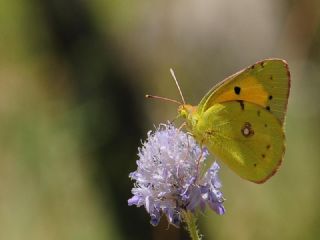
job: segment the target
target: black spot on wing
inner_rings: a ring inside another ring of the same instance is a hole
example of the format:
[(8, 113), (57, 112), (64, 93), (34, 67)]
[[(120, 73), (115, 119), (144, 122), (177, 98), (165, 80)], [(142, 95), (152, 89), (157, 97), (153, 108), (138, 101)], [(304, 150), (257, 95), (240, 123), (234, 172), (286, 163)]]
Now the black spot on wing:
[(246, 121), (241, 129), (241, 132), (244, 137), (250, 137), (254, 135), (254, 131), (252, 127), (251, 123), (247, 122)]
[(238, 103), (239, 101), (241, 109), (244, 110), (244, 101), (242, 100), (237, 100)]
[(235, 86), (234, 89), (235, 94), (239, 95), (241, 91), (241, 88), (237, 86)]

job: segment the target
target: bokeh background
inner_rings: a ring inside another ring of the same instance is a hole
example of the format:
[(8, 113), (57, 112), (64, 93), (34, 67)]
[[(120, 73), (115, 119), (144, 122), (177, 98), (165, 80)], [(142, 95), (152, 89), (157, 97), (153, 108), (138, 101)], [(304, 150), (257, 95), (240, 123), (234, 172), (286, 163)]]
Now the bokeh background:
[(169, 73), (169, 67), (174, 68), (185, 96), (189, 103), (197, 104), (208, 89), (227, 76), (264, 58), (275, 57), (287, 59), (291, 70), (292, 85), (286, 125), (287, 139), (287, 153), (279, 173), (264, 185), (256, 185), (242, 180), (223, 165), (221, 172), (227, 213), (221, 217), (209, 212), (201, 218), (201, 228), (207, 239), (319, 239), (320, 233), (320, 160), (320, 2), (316, 0), (255, 1), (193, 0), (158, 1), (72, 0), (1, 0), (0, 8), (0, 239), (9, 240), (78, 239), (102, 240), (109, 239), (188, 239), (184, 230), (168, 226), (165, 219), (156, 229), (149, 224), (149, 217), (143, 208), (128, 207), (127, 202), (132, 184), (127, 175), (136, 169), (137, 148), (149, 129), (176, 116), (176, 105), (144, 99), (146, 93), (175, 98), (180, 98)]

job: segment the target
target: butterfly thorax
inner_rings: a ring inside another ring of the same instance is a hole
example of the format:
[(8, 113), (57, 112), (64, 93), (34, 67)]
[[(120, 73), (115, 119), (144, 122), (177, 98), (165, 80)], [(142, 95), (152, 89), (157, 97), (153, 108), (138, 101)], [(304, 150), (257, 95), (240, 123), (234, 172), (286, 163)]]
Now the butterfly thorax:
[(186, 119), (187, 128), (190, 130), (193, 130), (194, 126), (196, 126), (196, 125), (198, 121), (198, 115), (197, 108), (198, 107), (187, 104), (183, 104), (185, 105), (181, 105), (178, 109), (178, 115), (183, 118)]

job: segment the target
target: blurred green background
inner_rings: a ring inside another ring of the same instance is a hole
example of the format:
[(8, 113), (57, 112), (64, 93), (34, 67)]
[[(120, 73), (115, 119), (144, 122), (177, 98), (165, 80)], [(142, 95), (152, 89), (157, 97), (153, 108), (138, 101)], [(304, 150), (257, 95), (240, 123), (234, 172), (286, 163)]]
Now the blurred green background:
[(165, 220), (156, 229), (149, 224), (149, 217), (143, 208), (128, 207), (127, 202), (132, 184), (127, 175), (136, 169), (137, 148), (149, 129), (176, 116), (176, 106), (162, 102), (145, 100), (143, 95), (150, 93), (173, 98), (180, 98), (169, 73), (170, 66), (174, 68), (185, 96), (190, 104), (197, 104), (208, 89), (227, 76), (264, 58), (275, 57), (287, 59), (291, 70), (292, 86), (286, 125), (287, 139), (287, 153), (279, 173), (264, 185), (256, 185), (242, 180), (223, 165), (221, 172), (227, 213), (221, 217), (209, 212), (202, 217), (201, 228), (207, 239), (319, 239), (320, 233), (319, 182), (320, 156), (320, 2), (316, 0), (257, 1), (253, 0), (229, 1), (218, 0), (134, 1), (98, 0), (85, 1), (80, 0), (1, 0), (0, 5), (0, 234), (0, 239), (9, 240), (78, 239), (94, 240), (117, 239), (188, 239), (184, 230), (168, 226)]

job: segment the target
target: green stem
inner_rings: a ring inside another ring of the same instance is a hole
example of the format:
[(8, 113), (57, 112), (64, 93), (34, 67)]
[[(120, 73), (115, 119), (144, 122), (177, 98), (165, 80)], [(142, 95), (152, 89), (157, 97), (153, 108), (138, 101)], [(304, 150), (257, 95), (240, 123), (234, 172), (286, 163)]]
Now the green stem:
[(186, 227), (192, 240), (201, 240), (201, 238), (199, 234), (196, 222), (197, 219), (196, 218), (190, 211), (183, 211), (183, 214), (182, 214), (184, 222), (185, 222), (187, 226)]

